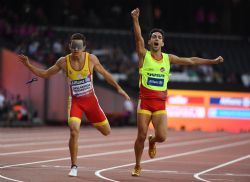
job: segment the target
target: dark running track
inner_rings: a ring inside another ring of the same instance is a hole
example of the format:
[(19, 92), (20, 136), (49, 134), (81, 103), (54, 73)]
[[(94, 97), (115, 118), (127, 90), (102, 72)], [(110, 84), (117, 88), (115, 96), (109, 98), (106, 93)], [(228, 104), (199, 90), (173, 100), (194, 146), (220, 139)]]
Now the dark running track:
[(233, 134), (221, 132), (214, 133), (169, 131), (167, 141), (157, 145), (157, 157), (150, 160), (147, 154), (148, 142), (145, 143), (145, 148), (142, 160), (142, 173), (140, 177), (131, 177), (130, 172), (134, 165), (134, 159), (133, 146), (137, 131), (136, 128), (113, 128), (110, 136), (104, 137), (95, 129), (82, 126), (79, 143), (78, 163), (79, 167), (78, 177), (73, 178), (67, 176), (70, 167), (70, 163), (68, 147), (69, 130), (65, 127), (18, 128), (0, 128), (0, 181), (3, 182), (13, 181), (18, 182), (63, 182), (97, 181), (130, 182), (134, 181), (139, 182), (187, 182), (191, 181), (220, 182), (250, 182), (250, 133)]

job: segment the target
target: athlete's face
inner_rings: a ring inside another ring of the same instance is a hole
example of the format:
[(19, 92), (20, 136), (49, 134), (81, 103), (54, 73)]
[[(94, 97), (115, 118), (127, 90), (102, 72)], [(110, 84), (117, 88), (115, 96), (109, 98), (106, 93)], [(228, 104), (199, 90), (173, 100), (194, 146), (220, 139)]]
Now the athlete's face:
[(164, 44), (163, 37), (161, 33), (159, 32), (155, 32), (153, 33), (152, 33), (151, 37), (148, 42), (148, 43), (150, 47), (153, 51), (157, 51), (161, 49), (162, 46), (163, 48)]
[(74, 56), (81, 55), (81, 54), (85, 49), (85, 47), (83, 43), (83, 40), (72, 40), (69, 46), (69, 47), (71, 51), (71, 52)]

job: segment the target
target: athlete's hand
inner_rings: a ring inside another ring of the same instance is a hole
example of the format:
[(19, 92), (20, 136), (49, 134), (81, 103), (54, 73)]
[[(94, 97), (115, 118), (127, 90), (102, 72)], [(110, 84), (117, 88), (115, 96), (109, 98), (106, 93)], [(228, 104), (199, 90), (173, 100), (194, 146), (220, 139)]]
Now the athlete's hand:
[(214, 64), (219, 64), (223, 62), (224, 62), (224, 61), (223, 57), (220, 56), (213, 60), (214, 62)]
[(133, 10), (132, 9), (131, 14), (132, 18), (138, 18), (140, 14), (140, 12), (139, 8), (137, 8)]
[(26, 56), (22, 54), (20, 55), (18, 55), (19, 61), (21, 62), (26, 66), (30, 65), (29, 64), (29, 58)]
[(130, 98), (125, 91), (121, 88), (119, 88), (118, 91), (118, 93), (125, 97), (127, 100), (130, 100)]

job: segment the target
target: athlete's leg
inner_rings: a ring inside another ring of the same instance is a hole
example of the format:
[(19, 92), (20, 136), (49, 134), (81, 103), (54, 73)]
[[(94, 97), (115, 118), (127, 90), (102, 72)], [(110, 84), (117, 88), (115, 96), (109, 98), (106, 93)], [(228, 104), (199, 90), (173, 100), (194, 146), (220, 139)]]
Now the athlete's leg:
[(94, 96), (88, 98), (88, 103), (87, 107), (84, 107), (84, 111), (87, 118), (93, 125), (93, 126), (105, 136), (109, 135), (111, 131), (110, 125), (101, 107), (100, 106), (98, 101), (95, 95), (92, 95)]
[(166, 140), (167, 130), (167, 118), (166, 114), (162, 114), (162, 113), (155, 115), (153, 112), (152, 121), (153, 125), (155, 129), (155, 136), (151, 136), (151, 134), (148, 139), (149, 141), (149, 146), (148, 153), (150, 158), (154, 158), (156, 155), (156, 142), (164, 142)]
[(144, 147), (144, 143), (147, 136), (148, 127), (151, 119), (151, 115), (150, 114), (146, 114), (138, 113), (137, 116), (137, 127), (138, 131), (136, 140), (134, 146), (135, 155), (136, 159), (136, 165), (139, 166), (140, 166), (141, 157), (143, 152)]
[(136, 159), (136, 164), (133, 169), (131, 175), (134, 176), (140, 176), (141, 169), (140, 162), (141, 164), (141, 159), (143, 152), (144, 148), (144, 144), (147, 134), (148, 128), (151, 118), (151, 113), (152, 112), (148, 111), (148, 114), (142, 113), (137, 113), (137, 130), (138, 128), (137, 137), (134, 146), (135, 157)]
[(70, 130), (69, 148), (70, 152), (71, 160), (71, 169), (68, 175), (74, 177), (77, 176), (77, 160), (78, 146), (78, 142), (80, 127), (82, 114), (82, 110), (80, 108), (76, 99), (71, 99), (73, 98), (69, 97), (68, 104), (68, 123)]
[(142, 154), (143, 154), (144, 146), (145, 138), (146, 140), (149, 124), (152, 118), (152, 112), (150, 111), (148, 106), (149, 106), (145, 100), (140, 100), (138, 101), (137, 114), (137, 129), (138, 129), (137, 133), (137, 137), (134, 145), (134, 149), (136, 161), (136, 164), (133, 170), (132, 171), (132, 176), (140, 176), (141, 168), (140, 166)]
[(150, 140), (152, 143), (159, 142), (164, 142), (166, 140), (167, 136), (167, 115), (165, 114), (153, 114), (152, 119), (152, 123), (154, 127), (155, 131), (155, 136)]
[(94, 125), (97, 129), (99, 131), (105, 136), (109, 135), (111, 131), (110, 125), (108, 121), (107, 120), (103, 122), (105, 123), (102, 125), (94, 124)]
[(77, 161), (78, 145), (78, 141), (80, 128), (81, 120), (79, 118), (73, 117), (71, 119), (70, 117), (68, 124), (69, 124), (70, 132), (69, 147), (71, 159), (71, 162), (72, 166), (75, 165), (77, 165)]

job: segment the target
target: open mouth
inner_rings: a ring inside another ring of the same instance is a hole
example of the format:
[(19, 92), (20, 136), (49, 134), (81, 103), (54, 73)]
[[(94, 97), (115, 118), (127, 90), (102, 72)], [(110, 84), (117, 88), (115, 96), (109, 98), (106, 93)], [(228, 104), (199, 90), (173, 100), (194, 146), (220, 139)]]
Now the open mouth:
[(157, 46), (160, 44), (158, 42), (153, 42), (155, 43), (152, 45)]

